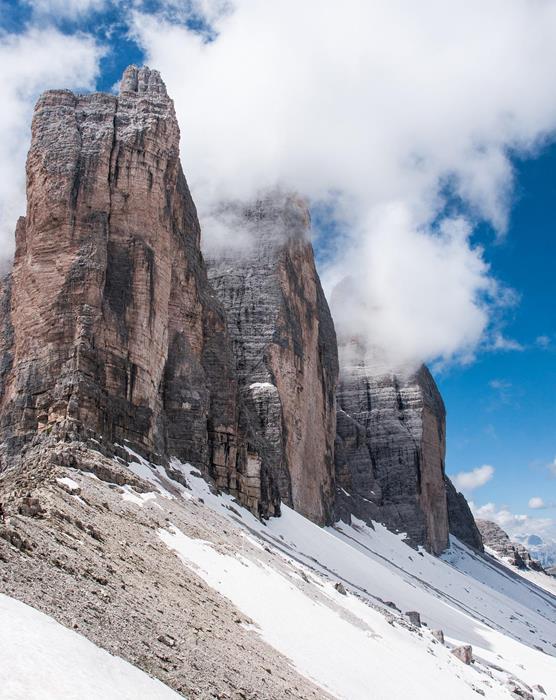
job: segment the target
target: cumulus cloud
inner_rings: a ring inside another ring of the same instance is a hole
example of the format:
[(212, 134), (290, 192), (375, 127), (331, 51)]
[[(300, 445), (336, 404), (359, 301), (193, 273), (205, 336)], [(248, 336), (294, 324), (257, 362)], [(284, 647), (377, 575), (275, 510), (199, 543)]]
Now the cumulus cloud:
[(499, 507), (494, 503), (490, 502), (478, 507), (471, 501), (469, 504), (475, 518), (480, 519), (489, 520), (497, 523), (509, 536), (518, 538), (526, 535), (533, 534), (541, 535), (548, 538), (556, 539), (556, 522), (551, 518), (532, 518), (525, 514), (518, 514), (514, 513), (506, 506)]
[(14, 232), (17, 218), (25, 213), (25, 159), (30, 139), (30, 127), (33, 105), (39, 93), (44, 89), (57, 87), (89, 89), (93, 87), (97, 74), (101, 50), (90, 37), (83, 35), (69, 36), (55, 30), (30, 28), (25, 33), (17, 35), (0, 33), (0, 64), (2, 68), (2, 108), (0, 112), (0, 186), (0, 242), (2, 247), (0, 259), (4, 266), (8, 264), (14, 247)]
[(551, 340), (549, 336), (545, 335), (539, 335), (535, 340), (536, 345), (541, 348), (545, 349), (549, 347), (551, 343)]
[(534, 509), (547, 509), (555, 507), (554, 501), (546, 502), (542, 497), (536, 496), (531, 498), (530, 497), (528, 504), (529, 508)]
[(161, 70), (175, 101), (182, 130), (182, 158), (202, 218), (219, 199), (251, 198), (262, 188), (283, 185), (333, 209), (336, 232), (324, 231), (321, 243), (331, 253), (322, 271), (327, 293), (333, 303), (335, 320), (343, 336), (363, 338), (368, 344), (386, 347), (396, 360), (470, 361), (479, 346), (496, 351), (520, 350), (520, 344), (502, 334), (499, 311), (514, 300), (494, 278), (481, 248), (473, 243), (473, 228), (479, 220), (489, 221), (502, 236), (507, 227), (513, 183), (512, 154), (532, 155), (556, 127), (556, 41), (556, 4), (531, 0), (454, 1), (424, 0), (417, 11), (412, 0), (377, 2), (312, 0), (266, 3), (255, 0), (225, 2), (196, 2), (196, 12), (206, 12), (216, 38), (207, 42), (205, 34), (168, 20), (168, 14), (133, 14), (133, 30), (150, 63)]
[(531, 497), (528, 503), (529, 508), (534, 509), (542, 509), (546, 507), (544, 502), (542, 498), (540, 497)]
[(483, 486), (493, 478), (495, 470), (491, 465), (484, 465), (467, 472), (458, 472), (455, 476), (451, 477), (456, 489), (467, 494), (478, 488)]

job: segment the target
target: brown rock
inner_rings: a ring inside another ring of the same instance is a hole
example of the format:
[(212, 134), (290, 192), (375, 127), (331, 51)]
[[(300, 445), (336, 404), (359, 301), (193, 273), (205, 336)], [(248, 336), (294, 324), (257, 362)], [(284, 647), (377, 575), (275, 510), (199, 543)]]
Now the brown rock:
[(272, 514), (279, 506), (256, 468), (260, 458), (240, 427), (241, 411), (236, 374), (223, 312), (210, 289), (200, 249), (200, 227), (179, 159), (179, 131), (172, 102), (157, 71), (130, 67), (124, 74), (119, 95), (95, 94), (80, 96), (67, 91), (47, 91), (38, 101), (33, 119), (32, 140), (27, 163), (27, 214), (18, 221), (14, 269), (0, 289), (2, 315), (0, 332), (0, 440), (5, 444), (1, 468), (7, 467), (25, 444), (38, 438), (91, 439), (105, 451), (112, 452), (114, 443), (125, 444), (160, 461), (174, 455), (221, 479), (254, 513)]
[(439, 629), (433, 629), (435, 630), (431, 630), (431, 633), (432, 637), (442, 644), (444, 644), (445, 643), (443, 630)]
[(454, 656), (467, 665), (471, 664), (473, 660), (472, 649), (471, 645), (461, 645), (463, 646), (456, 647), (451, 650), (451, 652)]

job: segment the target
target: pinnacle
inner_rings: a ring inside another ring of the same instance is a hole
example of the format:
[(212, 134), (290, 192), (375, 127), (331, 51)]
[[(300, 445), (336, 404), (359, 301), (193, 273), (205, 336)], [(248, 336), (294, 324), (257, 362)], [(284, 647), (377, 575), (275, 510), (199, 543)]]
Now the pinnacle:
[(160, 75), (159, 71), (151, 69), (147, 66), (139, 67), (130, 64), (124, 71), (120, 85), (120, 93), (129, 92), (157, 94), (167, 96), (166, 87)]

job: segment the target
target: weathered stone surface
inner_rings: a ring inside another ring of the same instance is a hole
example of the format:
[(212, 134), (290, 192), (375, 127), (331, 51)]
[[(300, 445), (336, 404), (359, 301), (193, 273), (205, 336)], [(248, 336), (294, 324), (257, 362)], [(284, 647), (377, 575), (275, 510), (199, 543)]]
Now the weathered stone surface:
[(461, 645), (463, 646), (456, 647), (451, 650), (451, 653), (457, 658), (464, 663), (468, 665), (472, 663), (473, 659), (472, 648), (470, 645)]
[(478, 519), (476, 523), (481, 534), (484, 545), (493, 550), (501, 557), (506, 559), (513, 565), (520, 569), (530, 569), (535, 571), (544, 572), (543, 566), (533, 559), (524, 545), (511, 541), (506, 532), (494, 522), (486, 520)]
[(422, 366), (416, 373), (407, 376), (381, 371), (366, 361), (359, 360), (349, 363), (343, 362), (337, 396), (337, 438), (336, 443), (337, 517), (349, 522), (352, 515), (367, 522), (380, 521), (393, 530), (407, 533), (410, 543), (422, 545), (436, 554), (448, 546), (448, 516), (444, 470), (445, 440), (445, 408), (433, 379), (426, 367)]
[(431, 634), (435, 640), (436, 639), (440, 644), (444, 645), (445, 642), (443, 630), (439, 629), (433, 629), (435, 630), (431, 630)]
[[(299, 596), (316, 590), (315, 605), (328, 604), (324, 590), (297, 577), (298, 568), (244, 537), (241, 530), (194, 498), (167, 499), (159, 495), (139, 505), (122, 497), (154, 490), (152, 483), (136, 478), (123, 462), (105, 457), (82, 443), (54, 441), (30, 446), (22, 467), (0, 473), (0, 500), (5, 506), (5, 523), (0, 522), (0, 592), (34, 606), (118, 657), (122, 657), (176, 690), (189, 700), (275, 700), (282, 697), (298, 700), (321, 700), (333, 697), (300, 674), (289, 661), (253, 631), (253, 621), (198, 576), (162, 542), (159, 533), (171, 523), (192, 538), (203, 540), (232, 557), (241, 552), (242, 556), (269, 568), (277, 566), (282, 576), (300, 589)], [(28, 494), (45, 506), (43, 518), (22, 515), (21, 506)], [(119, 474), (125, 489), (92, 477), (93, 473)], [(81, 490), (81, 498), (76, 498), (63, 489), (60, 479), (74, 479)], [(88, 696), (96, 698), (94, 687)], [(164, 485), (172, 490), (170, 479)], [(7, 697), (3, 687), (0, 697)]]
[(421, 620), (420, 613), (416, 611), (406, 611), (405, 616), (412, 625), (416, 627), (421, 627)]
[(209, 278), (225, 310), (250, 430), (255, 435), (262, 466), (268, 470), (282, 500), (317, 523), (331, 522), (333, 512), (334, 488), (333, 454), (335, 425), (335, 393), (338, 369), (335, 331), (315, 266), (312, 247), (308, 237), (310, 222), (306, 206), (298, 197), (273, 191), (251, 205), (227, 205), (221, 213), (232, 237), (238, 231), (244, 234), (249, 243), (240, 250), (222, 250), (208, 259)]
[(455, 488), (450, 479), (446, 475), (446, 487), (448, 511), (449, 527), (450, 532), (462, 542), (473, 549), (482, 552), (484, 548), (480, 532), (466, 500), (463, 494), (459, 493)]
[(119, 95), (97, 94), (82, 96), (66, 91), (48, 91), (39, 99), (34, 114), (31, 146), (27, 163), (27, 214), (17, 225), (14, 269), (1, 288), (2, 320), (0, 378), (0, 437), (5, 447), (3, 467), (36, 435), (53, 433), (64, 439), (76, 435), (97, 440), (106, 447), (125, 441), (141, 451), (163, 459), (172, 453), (217, 477), (226, 472), (226, 485), (255, 512), (264, 515), (275, 513), (278, 498), (269, 494), (263, 476), (253, 467), (259, 456), (250, 452), (242, 430), (236, 373), (223, 313), (208, 284), (200, 247), (200, 227), (179, 159), (179, 131), (172, 102), (157, 71), (130, 67), (124, 74)]

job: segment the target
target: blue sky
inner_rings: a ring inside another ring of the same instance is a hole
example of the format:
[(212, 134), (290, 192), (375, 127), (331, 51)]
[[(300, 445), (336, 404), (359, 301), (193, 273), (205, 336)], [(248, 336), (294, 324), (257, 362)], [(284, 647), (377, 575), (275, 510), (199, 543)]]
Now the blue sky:
[[(514, 512), (536, 514), (526, 507), (530, 497), (538, 495), (547, 501), (556, 500), (556, 478), (546, 467), (556, 458), (556, 180), (556, 145), (549, 146), (534, 160), (516, 163), (517, 175), (516, 200), (512, 208), (509, 229), (503, 241), (487, 247), (487, 257), (495, 273), (519, 294), (519, 301), (507, 316), (506, 332), (522, 346), (522, 350), (482, 353), (470, 366), (450, 368), (436, 377), (448, 410), (447, 467), (450, 474), (487, 464), (495, 468), (493, 479), (475, 492), (474, 500), (478, 502), (493, 501), (500, 505), (507, 504)], [(482, 232), (485, 239), (492, 238), (492, 230)]]
[[(529, 498), (540, 497), (548, 504), (556, 500), (556, 471), (548, 467), (556, 459), (556, 176), (556, 93), (552, 87), (556, 55), (551, 53), (556, 15), (544, 16), (535, 4), (493, 2), (487, 11), (476, 2), (459, 5), (458, 36), (450, 37), (454, 22), (431, 0), (422, 5), (420, 18), (408, 9), (401, 17), (384, 9), (380, 15), (351, 19), (344, 33), (356, 32), (341, 44), (342, 25), (348, 12), (323, 20), (312, 0), (294, 7), (300, 36), (291, 23), (291, 3), (285, 2), (261, 26), (242, 1), (194, 0), (190, 3), (90, 0), (31, 0), (24, 2), (0, 1), (0, 45), (38, 31), (38, 44), (53, 42), (53, 66), (33, 65), (33, 52), (20, 46), (23, 70), (12, 69), (14, 123), (7, 123), (18, 151), (0, 152), (12, 170), (27, 145), (28, 131), (23, 126), (39, 88), (58, 87), (111, 90), (127, 64), (147, 61), (161, 70), (175, 99), (182, 130), (184, 167), (200, 206), (211, 198), (197, 181), (220, 177), (222, 192), (236, 179), (249, 192), (249, 169), (255, 181), (290, 183), (320, 205), (314, 218), (324, 235), (316, 238), (316, 250), (329, 290), (347, 269), (363, 264), (354, 277), (362, 297), (339, 309), (337, 321), (366, 324), (368, 305), (384, 310), (371, 318), (368, 331), (432, 365), (448, 411), (447, 473), (457, 474), (490, 464), (492, 477), (466, 494), (479, 506), (493, 502), (492, 510), (555, 519), (556, 509), (529, 509)], [(398, 283), (398, 269), (408, 273), (417, 305), (388, 291)], [(513, 46), (521, 31), (531, 63), (522, 79), (516, 76), (525, 60)], [(345, 253), (331, 248), (330, 230), (346, 230)], [(265, 54), (275, 35), (287, 33), (277, 44), (277, 61)], [(17, 191), (0, 190), (0, 203), (17, 201)], [(356, 26), (379, 27), (372, 43)], [(501, 36), (499, 57), (489, 41), (493, 29)], [(201, 47), (208, 35), (215, 42), (214, 57)], [(246, 44), (257, 59), (240, 60)], [(351, 111), (336, 111), (338, 104), (353, 102)], [(298, 73), (304, 76), (300, 92), (294, 84)], [(308, 43), (304, 22), (315, 30)], [(226, 22), (234, 14), (246, 24)], [(277, 101), (273, 114), (263, 104)], [(437, 59), (437, 51), (446, 51), (446, 60)], [(380, 287), (367, 282), (384, 277)], [(422, 285), (423, 277), (439, 281)], [(418, 82), (418, 94), (408, 89)], [(33, 70), (41, 77), (30, 81)]]

